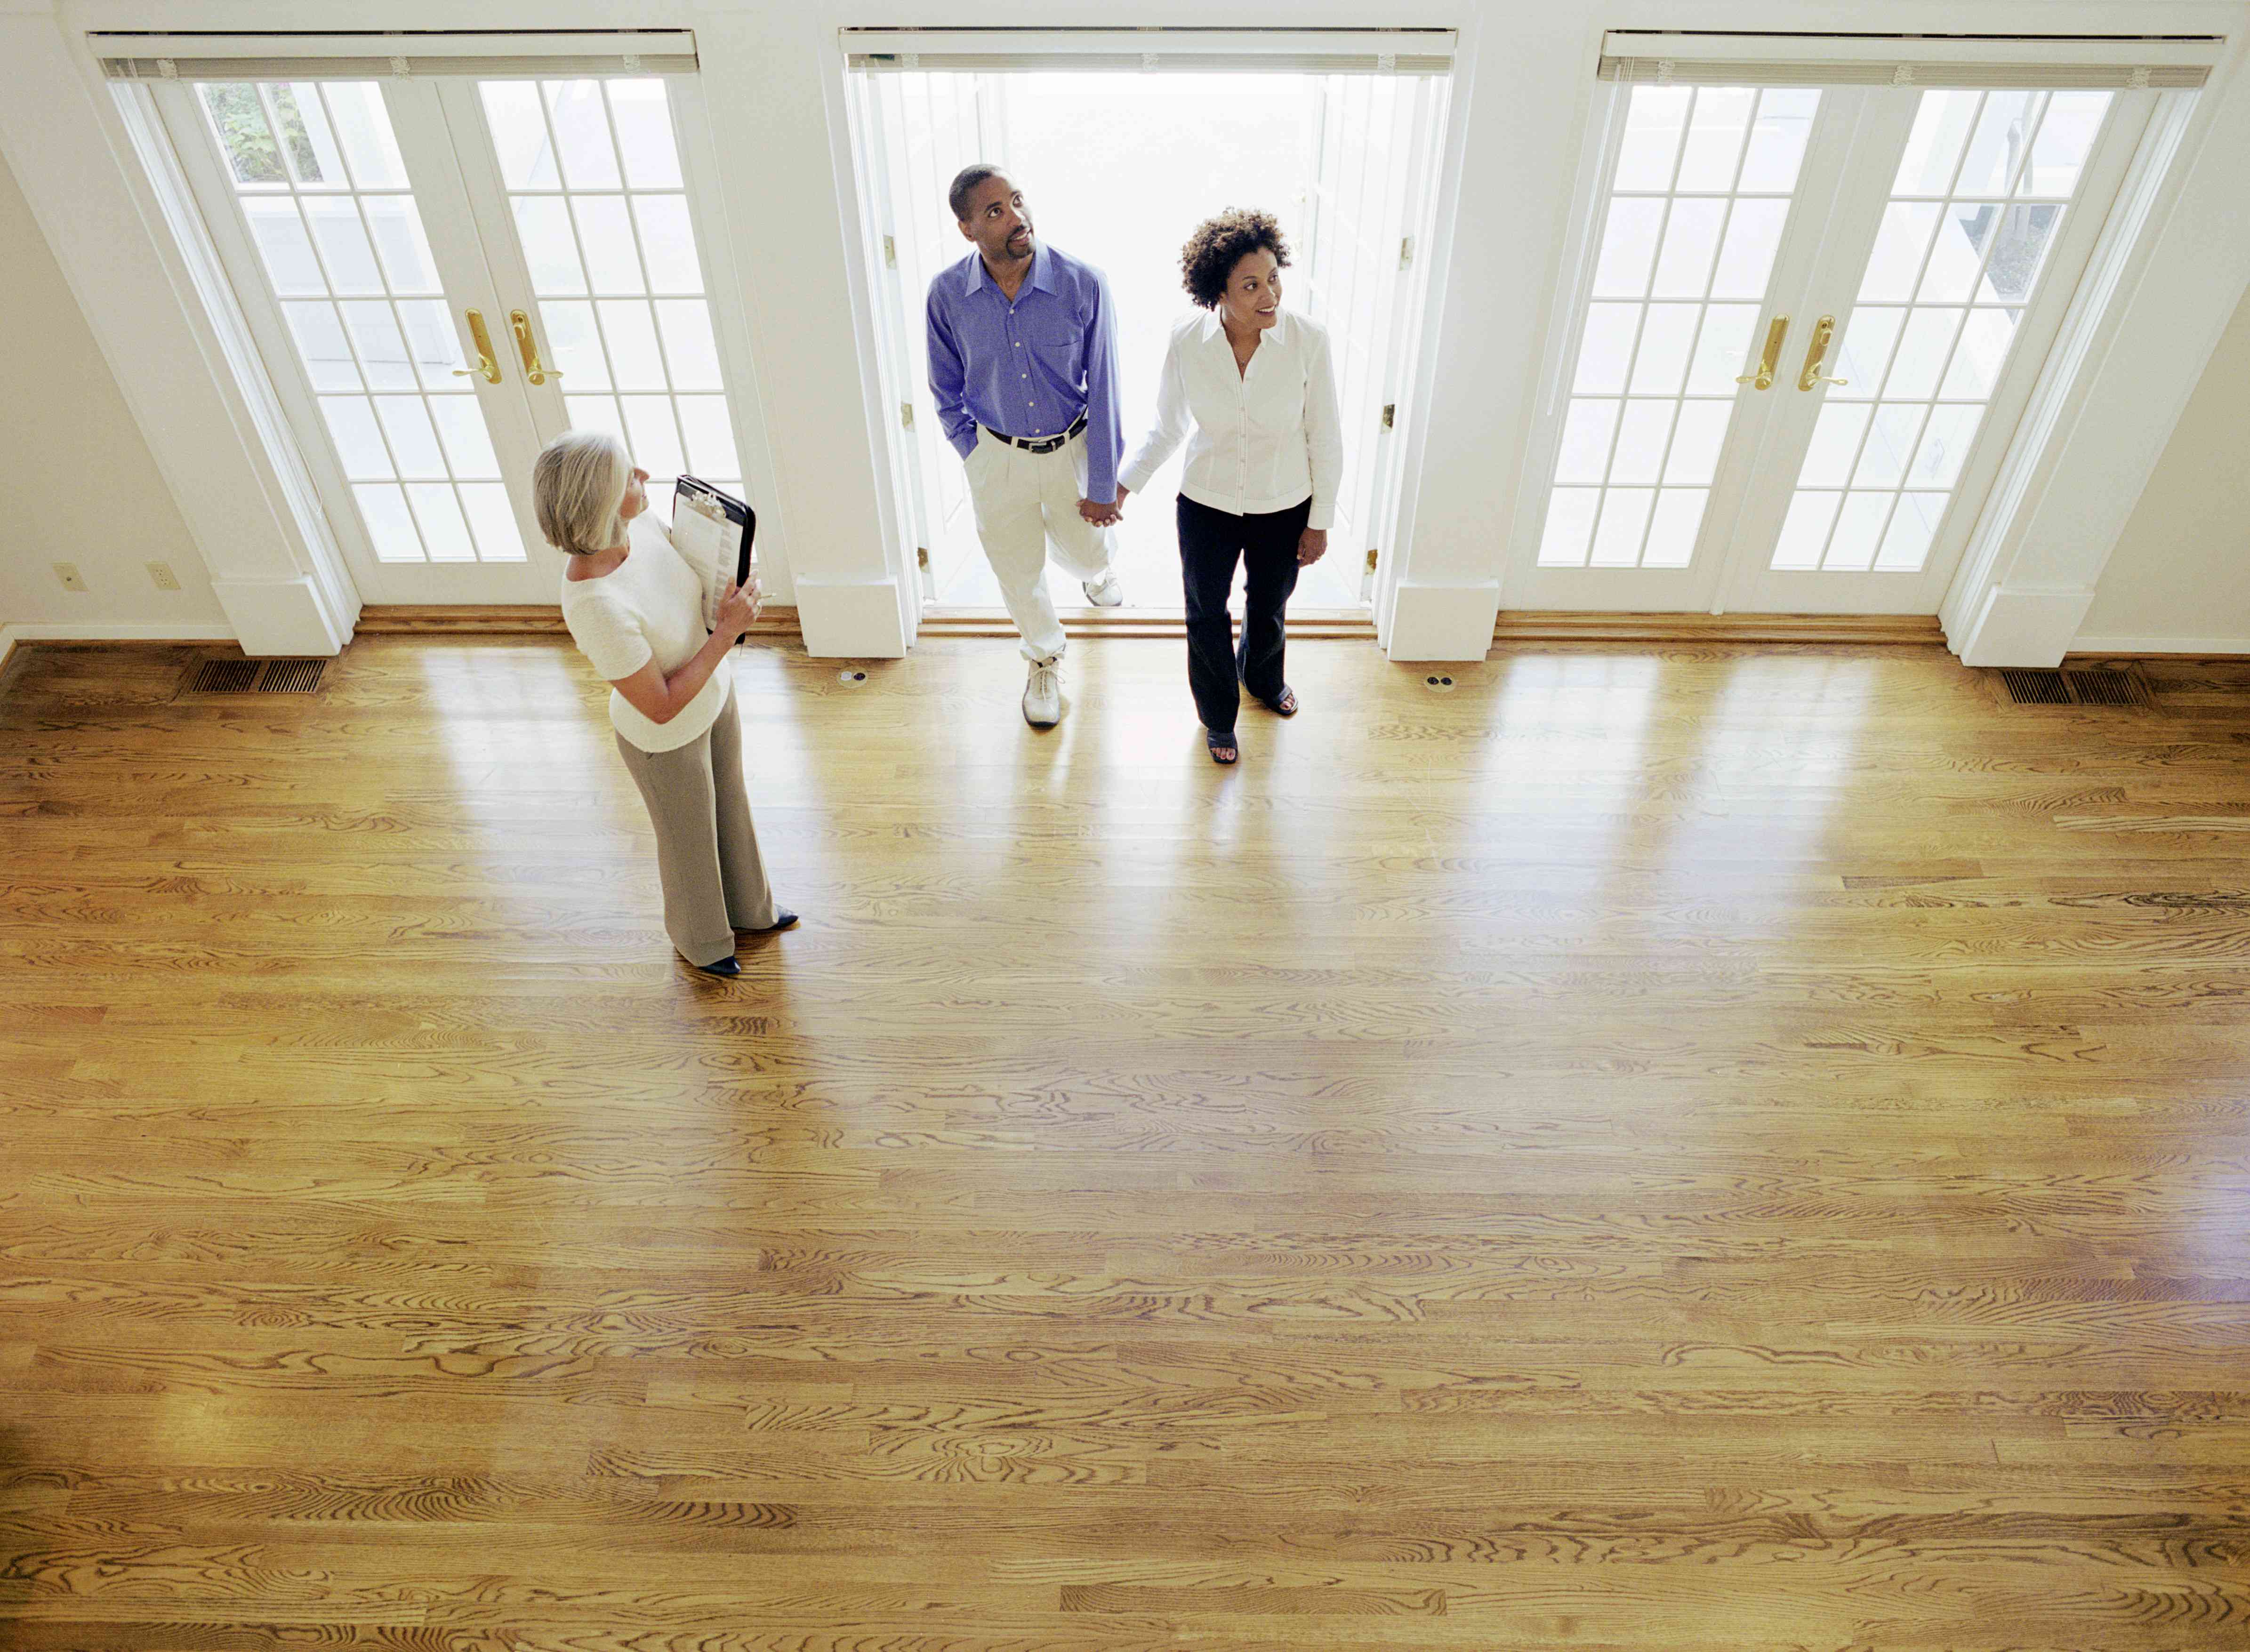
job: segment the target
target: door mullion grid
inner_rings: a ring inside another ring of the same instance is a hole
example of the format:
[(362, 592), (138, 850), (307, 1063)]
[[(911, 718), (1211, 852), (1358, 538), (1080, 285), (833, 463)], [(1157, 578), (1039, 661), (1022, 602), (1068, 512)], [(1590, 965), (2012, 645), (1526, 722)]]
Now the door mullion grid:
[[(407, 478), (380, 410), (374, 377), (368, 370), (361, 346), (342, 306), (347, 300), (316, 232), (288, 153), (287, 141), (273, 93), (273, 82), (252, 82), (252, 87), (273, 135), (289, 199), (307, 232), (308, 244), (323, 275), (328, 300), (337, 319), (360, 375), (363, 397), (402, 501), (415, 526), (424, 563), (435, 562), (430, 552), (431, 538), (407, 485)], [(366, 222), (355, 184), (348, 180), (342, 197), (352, 204), (387, 304), (393, 304), (394, 324), (397, 319), (388, 275)], [(346, 485), (354, 488), (355, 505), (358, 502), (354, 480), (347, 472)], [(277, 287), (277, 303), (282, 301)]]
[[(2012, 310), (2019, 318), (2030, 298), (2021, 306), (1978, 306), (1976, 296), (1999, 245), (2007, 215), (2052, 102), (2052, 93), (2041, 93), (2033, 107), (2025, 141), (1991, 203), (1995, 217), (1962, 303), (1963, 312), (1927, 397), (1887, 400), (1879, 389), (1844, 477), (1839, 504), (1823, 545), (1819, 571), (1869, 571), (1829, 569), (1828, 558), (1852, 492), (1874, 492), (1872, 488), (1853, 489), (1853, 481), (1885, 407), (1919, 406), (1922, 412), (1901, 461), (1900, 480), (1886, 488), (1891, 497), (1873, 540), (1873, 556), (1877, 558), (1907, 487), (1915, 458), (1939, 405), (1943, 382), (1968, 334), (1970, 321), (1979, 308)], [(1962, 197), (1957, 193), (1984, 113), (1991, 107), (1992, 92), (1984, 92), (1966, 123), (1960, 152), (1949, 173), (1945, 191), (1936, 198), (1939, 212), (1904, 305), (1897, 344), (1885, 369), (1883, 389), (1895, 374), (1915, 308), (1945, 309), (1953, 306), (1943, 299), (1922, 300), (1919, 296), (1935, 252)], [(1957, 405), (1984, 407), (1990, 396)], [(2067, 200), (2057, 203), (2059, 211), (2067, 208)]]
[[(656, 309), (657, 293), (648, 267), (638, 216), (634, 210), (634, 195), (625, 169), (621, 147), (616, 141), (607, 81), (597, 82), (604, 130), (618, 169), (620, 198), (644, 287), (644, 299), (665, 382), (664, 393), (666, 413), (673, 424), (683, 473), (690, 463), (683, 424), (679, 416), (674, 378), (665, 347)], [(699, 280), (702, 275), (701, 247), (696, 249)], [(667, 120), (672, 117), (672, 99), (666, 93)], [(624, 423), (623, 392), (618, 390), (620, 421)], [(691, 244), (694, 238), (692, 217), (688, 224)], [(675, 151), (683, 153), (675, 130)], [(600, 314), (597, 309), (597, 327), (600, 326)], [(685, 178), (683, 167), (683, 207)]]
[[(602, 323), (592, 262), (586, 255), (586, 244), (576, 215), (572, 190), (563, 168), (561, 148), (547, 98), (545, 80), (534, 80), (535, 97), (556, 174), (556, 189), (579, 260), (596, 346), (602, 358), (609, 396), (618, 412), (620, 427), (625, 423), (618, 376)], [(530, 306), (543, 325), (544, 316), (540, 296), (535, 286)], [(631, 226), (630, 202), (626, 203), (626, 217)], [(621, 439), (628, 434), (620, 429)], [(564, 394), (558, 387), (557, 398)]]
[[(2053, 93), (2052, 90), (2044, 90), (2039, 93), (2026, 127), (2025, 141), (2011, 171), (2005, 185), (2005, 198), (2011, 202), (2014, 201), (2026, 175), (2046, 116), (2053, 106)], [(2105, 105), (2105, 120), (2109, 111)]]
[[(1944, 187), (1937, 197), (1942, 205), (1951, 199), (1957, 190), (1970, 153), (1974, 147), (1977, 132), (1992, 94), (1989, 90), (1979, 93), (1977, 104), (1970, 112), (1954, 165), (1950, 169)], [(1929, 94), (1925, 93), (1921, 95), (1926, 100)]]
[[(1867, 446), (1881, 419), (1885, 402), (1882, 391), (1897, 371), (1919, 300), (1918, 297), (1936, 248), (1944, 231), (1948, 208), (1952, 204), (1952, 193), (1975, 141), (1976, 133), (1991, 93), (1981, 93), (1976, 108), (1970, 112), (1958, 155), (1949, 172), (1946, 193), (1937, 202), (1937, 214), (1910, 282), (1906, 284), (1897, 340), (1893, 346), (1881, 382), (1869, 403), (1869, 413), (1853, 448), (1850, 463), (1843, 468), (1838, 505), (1826, 528), (1816, 571), (1829, 572), (1828, 559), (1833, 548), (1835, 536), (1848, 507), (1853, 489), (1853, 482), (1863, 460)], [(1896, 506), (1898, 489), (1895, 489), (1874, 540), (1877, 555)], [(1965, 325), (1965, 313), (1963, 322), (1957, 324), (1947, 353), (1948, 364)], [(1826, 404), (1825, 393), (1820, 411), (1825, 412)], [(1950, 306), (1934, 304), (1927, 307), (1942, 308)], [(1851, 308), (1859, 307), (1856, 295)], [(1922, 428), (1918, 426), (1915, 438), (1918, 442)], [(1912, 463), (1910, 451), (1906, 464)], [(1922, 424), (1928, 423), (1926, 412)], [(1846, 308), (1847, 320), (1852, 309)]]
[[(1680, 389), (1670, 396), (1671, 417), (1649, 485), (1653, 496), (1632, 567), (1642, 568), (1660, 506), (1664, 478), (1687, 401), (1702, 332), (1708, 323), (1713, 299), (1712, 291), (1732, 221), (1742, 199), (1736, 190), (1743, 158), (1758, 108), (1758, 94), (1754, 92), (1719, 196), (1725, 205), (1696, 299), (1697, 317), (1682, 365)], [(1696, 87), (1684, 115), (1680, 143), (1672, 160), (1663, 217), (1652, 264), (1645, 314), (1658, 302), (1653, 289), (1655, 276), (1661, 265), (1671, 214), (1680, 197), (1679, 185), (1705, 89)], [(1612, 469), (1623, 434), (1625, 408), (1630, 408), (1632, 374), (1628, 371), (1625, 407), (1620, 410), (1618, 438), (1612, 444)], [(1639, 341), (1636, 339), (1636, 365)]]
[[(1634, 330), (1619, 390), (1617, 418), (1611, 435), (1602, 473), (1595, 515), (1588, 531), (1584, 561), (1578, 566), (1591, 569), (1598, 566), (1593, 560), (1616, 485), (1612, 480), (1633, 401), (1632, 388), (1648, 320), (1657, 302), (1653, 291), (1687, 148), (1694, 128), (1694, 117), (1701, 97), (1701, 87), (1692, 90), (1660, 196), (1661, 210), (1653, 239), (1650, 262), (1639, 294)], [(1619, 570), (1639, 568), (1654, 515), (1655, 500), (1653, 497), (1631, 562), (1605, 565)], [(1612, 190), (1608, 195), (1609, 210), (1603, 214), (1604, 233), (1618, 201), (1646, 197), (1646, 192)], [(1694, 361), (1693, 345), (1682, 372), (1681, 394)], [(1697, 326), (1698, 338), (1709, 306), (1706, 301)], [(1715, 271), (1719, 250), (1715, 246), (1713, 265)], [(1704, 289), (1708, 294), (1710, 278), (1708, 273)], [(1724, 229), (1722, 224), (1719, 244), (1723, 245)], [(1629, 101), (1625, 120), (1630, 123)], [(1676, 429), (1677, 405), (1673, 420)]]
[[(143, 88), (153, 120), (177, 164), (190, 205), (209, 236), (217, 274), (235, 291), (241, 306), (245, 341), (265, 369), (282, 419), (297, 435), (296, 447), (313, 496), (341, 540), (349, 540), (347, 554), (364, 559), (366, 573), (355, 568), (355, 577), (381, 577), (381, 569), (418, 565), (383, 562), (320, 403), (322, 396), (286, 318), (282, 298), (243, 207), (243, 188), (201, 87), (183, 82)], [(320, 296), (343, 326), (338, 300), (332, 290)], [(427, 567), (426, 554), (418, 544), (419, 565)], [(363, 376), (357, 394), (368, 395)]]
[[(1668, 467), (1670, 453), (1676, 443), (1681, 417), (1689, 399), (1689, 382), (1694, 374), (1703, 330), (1708, 325), (1717, 270), (1734, 213), (1743, 198), (1738, 192), (1742, 166), (1750, 134), (1755, 125), (1760, 96), (1753, 93), (1749, 114), (1737, 142), (1726, 182), (1726, 206), (1695, 301), (1699, 306), (1695, 327), (1690, 337), (1679, 392), (1672, 397), (1673, 411), (1651, 484), (1655, 492), (1634, 567), (1644, 567), (1647, 545), (1651, 540)], [(1692, 104), (1683, 132), (1680, 155), (1674, 164), (1674, 176), (1676, 181), (1692, 127), (1694, 107)], [(1660, 238), (1657, 262), (1661, 263), (1662, 244)], [(1653, 304), (1653, 265), (1651, 280), (1651, 300)], [(1620, 412), (1619, 429), (1622, 435), (1623, 416)], [(1700, 88), (1695, 98), (1700, 101)], [(1708, 487), (1706, 484), (1707, 505)]]
[[(396, 291), (364, 210), (365, 193), (342, 159), (342, 143), (337, 141), (340, 162), (346, 173), (342, 197), (350, 202), (382, 288), (381, 300), (390, 316), (404, 354), (404, 366), (411, 384), (405, 393), (419, 402), (424, 417), (428, 421), (444, 475), (438, 478), (452, 494), (471, 553), (470, 561), (484, 561), (471, 517), (459, 494), (452, 457), (445, 446), (444, 433), (431, 410), (430, 393), (422, 383), (420, 367), (414, 355), (411, 331), (399, 307), (401, 298)], [(438, 560), (430, 552), (432, 537), (425, 524), (381, 412), (374, 375), (369, 371), (361, 343), (341, 307), (347, 300), (340, 295), (332, 299), (362, 376), (379, 437), (383, 441), (404, 500), (422, 539), (424, 561), (434, 563)], [(416, 225), (420, 226), (420, 207), (410, 179), (404, 190), (383, 190), (387, 194), (399, 194), (409, 203)], [(333, 132), (338, 129), (332, 108), (327, 104), (324, 87), (314, 82), (314, 95), (321, 100), (322, 114)], [(270, 107), (273, 103), (271, 86), (260, 86), (261, 95)], [(442, 279), (439, 284), (439, 302), (445, 302)], [(274, 130), (279, 144), (280, 129), (277, 120)], [(333, 292), (335, 285), (332, 275), (328, 281)], [(296, 188), (292, 172), (292, 189)]]
[[(659, 300), (648, 271), (638, 217), (634, 215), (632, 189), (624, 166), (622, 147), (614, 135), (614, 111), (610, 102), (608, 84), (604, 86), (604, 105), (611, 120), (612, 146), (618, 155), (621, 184), (625, 188), (626, 215), (634, 234), (636, 251), (641, 261), (644, 284), (648, 287), (649, 314), (662, 371), (680, 433), (683, 465), (693, 465), (686, 441), (684, 423), (677, 416), (678, 379), (657, 305)], [(691, 210), (686, 213), (691, 239), (694, 246), (701, 291), (699, 294), (711, 324), (715, 349), (719, 332), (718, 319), (709, 302), (710, 278), (704, 267), (706, 252)], [(667, 85), (664, 89), (666, 117), (672, 127), (676, 154), (680, 157), (683, 207), (688, 204), (687, 163), (688, 147), (680, 127), (679, 107)], [(721, 387), (723, 396), (726, 387), (721, 357)], [(732, 423), (732, 402), (728, 403), (730, 430)]]
[[(2023, 314), (2028, 310), (2033, 294), (2027, 291), (2021, 304), (1979, 304), (1977, 298), (2000, 244), (2008, 213), (2016, 206), (2016, 193), (2031, 164), (2031, 160), (2046, 115), (2053, 105), (2053, 92), (2044, 90), (2036, 95), (2026, 126), (2026, 139), (2011, 165), (1996, 196), (1991, 199), (1994, 217), (1984, 247), (1981, 250), (1965, 299), (1963, 317), (1950, 341), (1943, 361), (1937, 369), (1929, 396), (1919, 402), (1922, 413), (1901, 466), (1900, 481), (1892, 488), (1893, 504), (1886, 515), (1883, 531), (1877, 536), (1874, 555), (1880, 559), (1881, 543), (1908, 487), (1915, 458), (1928, 435), (1936, 410), (1945, 406), (1973, 406), (1978, 410), (1980, 419), (1991, 399), (1990, 393), (1973, 401), (1944, 402), (1942, 388), (1969, 335), (1970, 325), (1980, 310), (1995, 311), (2012, 316), (2009, 349), (1994, 372), (1994, 386), (2013, 353), (2013, 331), (2019, 329)], [(1987, 91), (1983, 98), (1951, 178), (1949, 192), (1942, 207), (1936, 234), (1942, 235), (1945, 227), (1947, 209), (1960, 204), (1956, 196), (1978, 124), (1993, 94)], [(2055, 203), (2058, 219), (2067, 213), (2076, 191)], [(1942, 491), (1949, 502), (1957, 485), (1957, 478)], [(2043, 260), (2039, 279), (2044, 281), (2046, 272)], [(1874, 430), (1874, 416), (1871, 413), (1867, 429)], [(1913, 405), (1902, 400), (1892, 405)], [(1933, 235), (1933, 250), (1937, 237)]]
[[(1632, 346), (1627, 356), (1617, 423), (1612, 433), (1604, 469), (1600, 497), (1588, 540), (1586, 567), (1592, 568), (1594, 550), (1598, 545), (1601, 527), (1612, 503), (1614, 485), (1612, 479), (1625, 432), (1625, 416), (1632, 403), (1632, 386), (1648, 321), (1655, 306), (1653, 283), (1675, 197), (1671, 189), (1675, 182), (1693, 121), (1694, 98), (1685, 116), (1680, 148), (1674, 155), (1654, 237), (1649, 268), (1643, 279)], [(1649, 523), (1645, 520), (1632, 562), (1608, 564), (1615, 568), (1638, 568), (1646, 546)], [(1634, 196), (1612, 194), (1612, 202)], [(1653, 520), (1653, 499), (1649, 520)]]

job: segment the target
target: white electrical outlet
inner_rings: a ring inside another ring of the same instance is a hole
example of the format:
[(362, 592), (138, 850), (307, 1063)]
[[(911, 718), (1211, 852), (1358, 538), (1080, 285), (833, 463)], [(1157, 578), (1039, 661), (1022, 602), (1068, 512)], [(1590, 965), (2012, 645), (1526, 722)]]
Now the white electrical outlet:
[(88, 589), (75, 563), (58, 562), (52, 565), (59, 580), (66, 590), (83, 593)]
[(146, 564), (152, 581), (158, 590), (178, 591), (181, 588), (178, 579), (168, 564), (162, 561), (151, 561)]

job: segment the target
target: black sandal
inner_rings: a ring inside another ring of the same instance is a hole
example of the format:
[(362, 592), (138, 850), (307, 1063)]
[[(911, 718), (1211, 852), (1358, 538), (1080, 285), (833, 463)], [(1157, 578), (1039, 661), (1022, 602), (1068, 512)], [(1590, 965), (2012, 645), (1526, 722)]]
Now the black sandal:
[(1236, 736), (1231, 732), (1222, 734), (1205, 729), (1207, 747), (1214, 763), (1223, 766), (1232, 766), (1239, 761), (1239, 748)]
[(1301, 708), (1292, 688), (1285, 685), (1280, 695), (1271, 699), (1258, 696), (1260, 703), (1274, 714), (1284, 718), (1294, 717)]

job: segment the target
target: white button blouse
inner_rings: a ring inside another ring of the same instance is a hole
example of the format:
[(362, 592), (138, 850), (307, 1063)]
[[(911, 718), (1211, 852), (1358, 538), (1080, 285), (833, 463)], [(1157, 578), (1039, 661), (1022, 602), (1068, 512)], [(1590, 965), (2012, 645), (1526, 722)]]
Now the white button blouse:
[(1120, 481), (1138, 494), (1185, 437), (1189, 442), (1180, 492), (1197, 503), (1233, 514), (1260, 514), (1287, 509), (1310, 498), (1309, 527), (1324, 530), (1332, 525), (1342, 465), (1341, 424), (1329, 341), (1323, 327), (1285, 309), (1273, 327), (1266, 330), (1246, 369), (1239, 372), (1217, 311), (1189, 316), (1173, 328), (1159, 384), (1156, 423), (1120, 473)]

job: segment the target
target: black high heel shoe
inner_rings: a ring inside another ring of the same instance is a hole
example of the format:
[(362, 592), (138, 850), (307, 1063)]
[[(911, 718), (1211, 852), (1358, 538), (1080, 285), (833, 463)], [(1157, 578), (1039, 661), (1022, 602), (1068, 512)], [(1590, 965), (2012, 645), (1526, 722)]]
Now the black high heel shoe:
[(800, 921), (799, 915), (789, 910), (776, 907), (777, 920), (771, 925), (762, 928), (737, 930), (739, 934), (765, 934), (773, 933), (793, 927)]
[(738, 977), (741, 972), (741, 967), (736, 958), (729, 955), (711, 964), (694, 967), (701, 973), (709, 975), (725, 978)]

